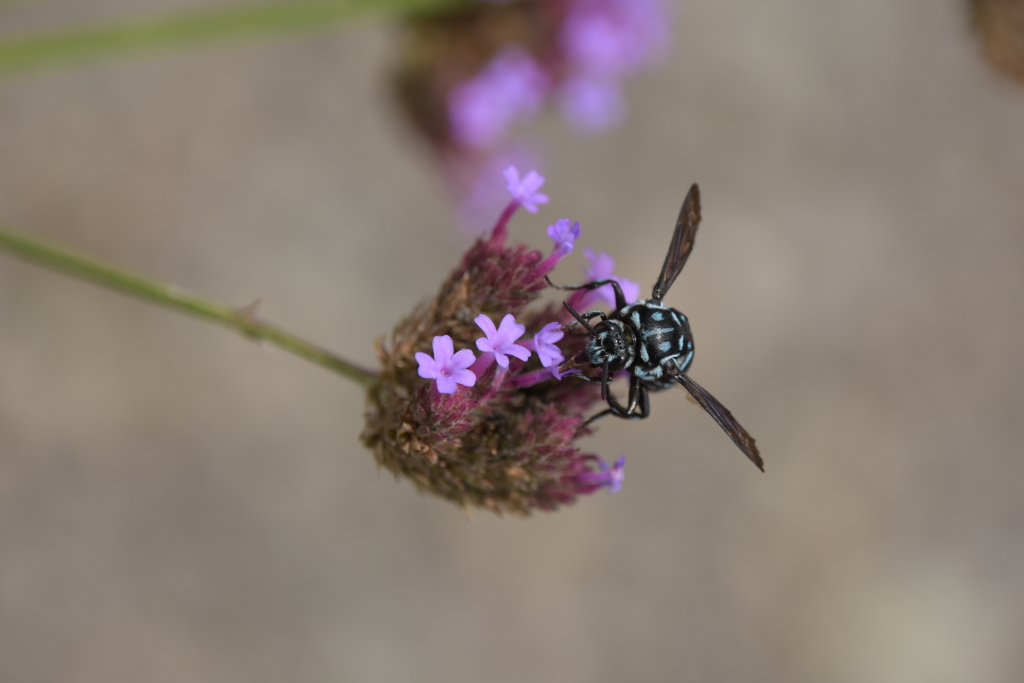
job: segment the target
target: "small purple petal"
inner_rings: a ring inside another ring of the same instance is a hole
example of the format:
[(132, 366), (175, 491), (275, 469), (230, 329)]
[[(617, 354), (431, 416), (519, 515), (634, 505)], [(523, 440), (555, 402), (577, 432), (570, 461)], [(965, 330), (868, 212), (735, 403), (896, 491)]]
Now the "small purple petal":
[(505, 335), (511, 335), (512, 342), (522, 336), (525, 332), (525, 325), (520, 324), (515, 322), (515, 317), (511, 314), (506, 314), (503, 318), (498, 329), (499, 333)]
[(495, 338), (497, 335), (497, 330), (492, 320), (486, 314), (482, 314), (473, 320), (484, 332), (488, 340)]
[[(453, 355), (451, 360), (450, 367), (453, 371), (460, 371), (472, 366), (476, 359), (474, 353), (469, 349), (463, 349)], [(466, 386), (473, 386), (470, 384)]]
[(536, 171), (531, 169), (521, 180), (516, 166), (509, 166), (502, 172), (507, 182), (506, 188), (512, 196), (523, 208), (532, 213), (537, 213), (538, 209), (537, 204), (547, 204), (550, 198), (545, 194), (538, 192), (547, 180)]
[(451, 337), (447, 335), (435, 336), (432, 343), (434, 354), (434, 358), (439, 364), (446, 365), (452, 358), (454, 351), (454, 346)]
[(561, 328), (560, 324), (555, 321), (544, 326), (534, 337), (534, 346), (536, 350), (540, 361), (543, 367), (547, 367), (556, 366), (565, 360), (561, 350), (553, 343), (563, 338), (564, 332)]
[(512, 356), (524, 361), (528, 360), (531, 354), (531, 351), (522, 345), (514, 344), (510, 344), (504, 348), (504, 353)]
[(428, 354), (421, 352), (416, 352), (415, 357), (419, 365), (418, 371), (419, 377), (430, 379), (436, 378), (440, 372), (440, 365)]
[(450, 377), (455, 383), (470, 387), (475, 385), (477, 378), (475, 374), (468, 369), (464, 368), (462, 369), (453, 369)]
[(455, 379), (449, 376), (439, 375), (435, 380), (435, 382), (438, 392), (444, 394), (454, 394), (457, 390), (457, 383)]

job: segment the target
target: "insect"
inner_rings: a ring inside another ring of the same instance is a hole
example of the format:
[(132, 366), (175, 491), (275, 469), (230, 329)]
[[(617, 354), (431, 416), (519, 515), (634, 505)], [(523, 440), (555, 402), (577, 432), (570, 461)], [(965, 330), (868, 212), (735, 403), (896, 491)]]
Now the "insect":
[[(559, 367), (561, 373), (571, 369), (600, 368), (600, 376), (577, 374), (582, 379), (601, 382), (601, 395), (609, 407), (589, 419), (587, 423), (609, 414), (628, 419), (644, 419), (650, 415), (649, 392), (667, 389), (677, 383), (682, 385), (715, 420), (749, 459), (763, 472), (763, 463), (754, 440), (725, 407), (687, 375), (687, 371), (693, 360), (694, 344), (688, 320), (681, 312), (661, 302), (681, 271), (692, 249), (701, 214), (698, 185), (693, 184), (685, 198), (664, 263), (649, 299), (627, 304), (619, 283), (609, 279), (599, 280), (576, 286), (558, 287), (567, 290), (591, 290), (610, 284), (615, 292), (616, 309), (609, 314), (596, 310), (580, 314), (567, 302), (562, 303), (576, 320), (566, 330), (581, 324), (592, 336), (584, 349)], [(630, 376), (628, 400), (625, 408), (612, 394), (608, 385), (615, 374), (627, 370)], [(589, 321), (599, 316), (600, 322), (592, 326)]]

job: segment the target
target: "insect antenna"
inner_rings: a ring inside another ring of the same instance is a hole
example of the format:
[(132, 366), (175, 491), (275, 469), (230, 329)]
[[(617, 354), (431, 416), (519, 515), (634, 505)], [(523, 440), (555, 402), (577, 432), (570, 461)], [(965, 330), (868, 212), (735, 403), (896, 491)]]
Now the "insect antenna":
[(592, 336), (596, 336), (596, 332), (582, 316), (570, 305), (566, 302), (563, 302), (563, 305), (575, 319), (577, 323), (582, 325)]

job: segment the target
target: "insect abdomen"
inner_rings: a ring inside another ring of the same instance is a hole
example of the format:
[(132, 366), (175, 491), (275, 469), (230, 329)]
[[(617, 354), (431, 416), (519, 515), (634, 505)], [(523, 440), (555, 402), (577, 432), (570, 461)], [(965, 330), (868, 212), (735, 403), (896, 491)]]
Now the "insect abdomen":
[(663, 376), (665, 362), (671, 359), (676, 359), (676, 363), (682, 369), (689, 365), (692, 355), (693, 344), (688, 322), (683, 314), (669, 307), (643, 300), (622, 310), (622, 316), (638, 333), (633, 371), (640, 379), (651, 380), (659, 379)]

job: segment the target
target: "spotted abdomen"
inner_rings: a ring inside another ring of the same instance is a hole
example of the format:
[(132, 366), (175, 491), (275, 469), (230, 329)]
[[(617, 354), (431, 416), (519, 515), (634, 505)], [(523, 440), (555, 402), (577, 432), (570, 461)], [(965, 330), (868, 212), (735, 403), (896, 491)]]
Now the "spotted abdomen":
[(642, 300), (623, 309), (619, 312), (625, 322), (637, 332), (636, 346), (632, 371), (639, 379), (649, 381), (661, 380), (665, 376), (666, 362), (670, 361), (681, 370), (685, 371), (692, 361), (693, 351), (692, 337), (686, 316), (672, 308), (646, 300)]

